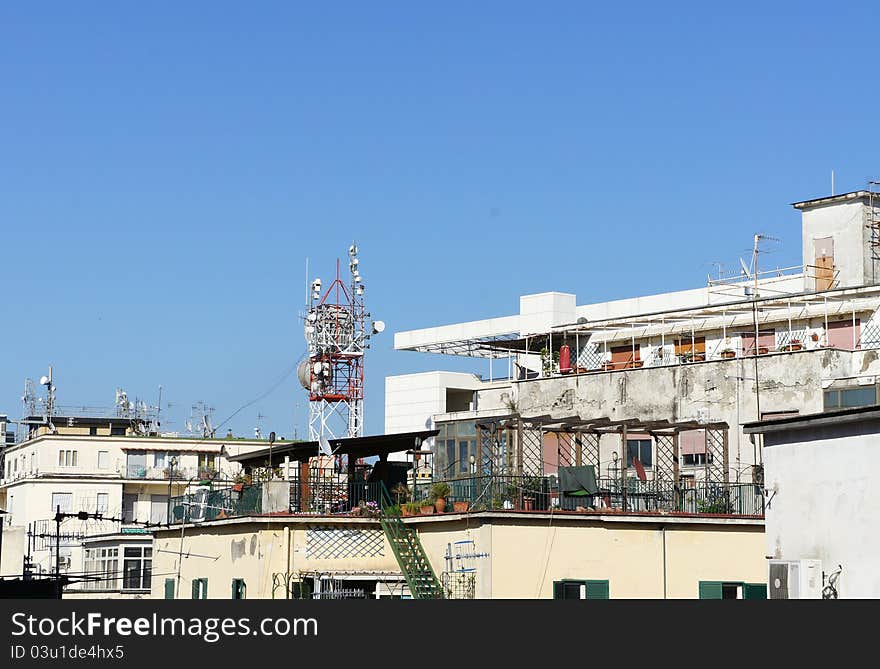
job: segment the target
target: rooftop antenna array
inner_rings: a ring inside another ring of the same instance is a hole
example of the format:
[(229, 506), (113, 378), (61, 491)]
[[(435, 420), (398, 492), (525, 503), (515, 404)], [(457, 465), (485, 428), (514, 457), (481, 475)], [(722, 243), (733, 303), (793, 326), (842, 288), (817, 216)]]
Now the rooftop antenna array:
[(192, 435), (198, 434), (203, 438), (214, 438), (216, 429), (213, 425), (213, 419), (214, 407), (208, 407), (204, 401), (200, 400), (191, 406), (191, 416), (186, 422), (186, 431)]
[(370, 313), (366, 311), (364, 298), (365, 284), (361, 275), (357, 244), (353, 242), (349, 249), (349, 282), (342, 281), (338, 258), (335, 279), (325, 289), (319, 276), (312, 280), (307, 298), (304, 328), (308, 356), (299, 363), (297, 371), (300, 382), (309, 394), (309, 440), (358, 437), (363, 435), (364, 385), (364, 357), (372, 336), (383, 331), (386, 325), (381, 321), (372, 319)]

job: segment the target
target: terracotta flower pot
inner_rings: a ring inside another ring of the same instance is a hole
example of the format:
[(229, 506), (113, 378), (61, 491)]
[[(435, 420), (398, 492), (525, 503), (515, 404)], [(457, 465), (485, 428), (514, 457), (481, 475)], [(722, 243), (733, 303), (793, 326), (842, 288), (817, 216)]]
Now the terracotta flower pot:
[(457, 501), (453, 502), (453, 511), (459, 513), (464, 513), (468, 511), (469, 506), (469, 502), (465, 501)]
[(438, 513), (444, 513), (446, 509), (447, 503), (445, 498), (439, 497), (435, 501), (435, 508)]
[(420, 509), (420, 514), (423, 515), (433, 515), (434, 511), (434, 506), (421, 506)]

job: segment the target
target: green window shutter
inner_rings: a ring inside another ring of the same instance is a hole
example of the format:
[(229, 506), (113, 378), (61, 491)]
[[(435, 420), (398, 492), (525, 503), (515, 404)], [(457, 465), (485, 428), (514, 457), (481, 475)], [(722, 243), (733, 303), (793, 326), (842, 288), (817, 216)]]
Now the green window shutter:
[(585, 582), (586, 584), (586, 599), (610, 599), (610, 589), (608, 580), (589, 580)]
[(175, 580), (170, 578), (166, 578), (164, 584), (164, 599), (175, 599)]
[(743, 599), (763, 600), (767, 600), (767, 585), (762, 583), (743, 583)]
[(245, 583), (243, 579), (232, 579), (232, 599), (245, 599)]
[(553, 599), (564, 599), (564, 591), (563, 582), (559, 581), (555, 581), (553, 584)]
[(200, 599), (200, 579), (192, 579), (192, 599)]
[(208, 580), (207, 578), (204, 578), (200, 579), (202, 586), (201, 584), (201, 589), (202, 599), (207, 599), (208, 584)]
[(722, 599), (722, 582), (706, 581), (699, 581), (699, 599)]

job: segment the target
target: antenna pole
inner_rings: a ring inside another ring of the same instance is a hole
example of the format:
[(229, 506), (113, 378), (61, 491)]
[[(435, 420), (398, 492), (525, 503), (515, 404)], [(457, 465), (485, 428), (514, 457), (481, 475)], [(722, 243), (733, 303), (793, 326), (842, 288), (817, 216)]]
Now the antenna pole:
[(158, 390), (159, 390), (157, 411), (156, 418), (156, 430), (158, 435), (160, 431), (160, 418), (162, 398), (162, 386), (160, 383)]

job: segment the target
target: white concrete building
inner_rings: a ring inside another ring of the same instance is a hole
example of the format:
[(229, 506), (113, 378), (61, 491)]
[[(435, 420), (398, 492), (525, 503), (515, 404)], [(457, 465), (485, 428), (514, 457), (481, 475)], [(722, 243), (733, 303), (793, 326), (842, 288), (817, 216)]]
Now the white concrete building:
[[(3, 454), (4, 474), (0, 481), (0, 508), (7, 509), (6, 530), (24, 533), (24, 546), (18, 546), (18, 556), (12, 557), (13, 544), (4, 547), (3, 562), (5, 569), (16, 568), (5, 576), (21, 575), (28, 554), (33, 573), (53, 573), (56, 567), (55, 512), (101, 514), (103, 519), (66, 518), (61, 524), (58, 555), (61, 574), (75, 575), (88, 571), (95, 555), (83, 551), (83, 542), (94, 536), (110, 536), (95, 547), (118, 553), (120, 575), (124, 564), (125, 544), (133, 539), (141, 549), (152, 541), (146, 524), (166, 523), (169, 497), (182, 494), (202, 480), (231, 479), (240, 471), (240, 466), (226, 458), (266, 447), (266, 442), (240, 439), (210, 439), (112, 434), (109, 428), (92, 429), (73, 420), (57, 418), (55, 433), (45, 427), (32, 431), (32, 438), (6, 448)], [(118, 587), (97, 591), (98, 595), (116, 591), (150, 590), (131, 573)]]
[[(710, 478), (727, 482), (761, 480), (760, 438), (743, 435), (741, 424), (750, 421), (877, 401), (878, 349), (880, 345), (880, 211), (875, 193), (863, 191), (795, 203), (802, 214), (802, 265), (714, 279), (700, 288), (578, 306), (575, 295), (554, 292), (521, 296), (518, 314), (395, 333), (395, 349), (483, 358), (483, 375), (437, 372), (387, 377), (386, 382), (386, 431), (432, 427), (442, 429), (435, 445), (435, 478), (475, 471), (464, 459), (485, 460), (481, 428), (493, 423), (506, 431), (501, 448), (510, 463), (518, 447), (519, 472), (551, 473), (567, 459), (593, 463), (599, 476), (615, 478), (638, 460), (648, 481), (661, 475), (687, 482)], [(516, 446), (524, 437), (509, 422), (513, 416), (540, 432), (540, 447)], [(577, 455), (562, 446), (561, 430), (578, 443)], [(484, 461), (475, 468), (479, 473), (493, 464)]]
[[(872, 465), (880, 437), (880, 408), (863, 407), (747, 424), (745, 432), (764, 435), (765, 484), (768, 500), (766, 511), (766, 553), (768, 565), (777, 563), (803, 565), (805, 561), (813, 561), (819, 579), (812, 593), (801, 591), (797, 597), (880, 598), (880, 573), (877, 568), (877, 556), (880, 551), (880, 523), (875, 512), (880, 506), (880, 493)], [(768, 569), (771, 598), (779, 597), (772, 573)]]

